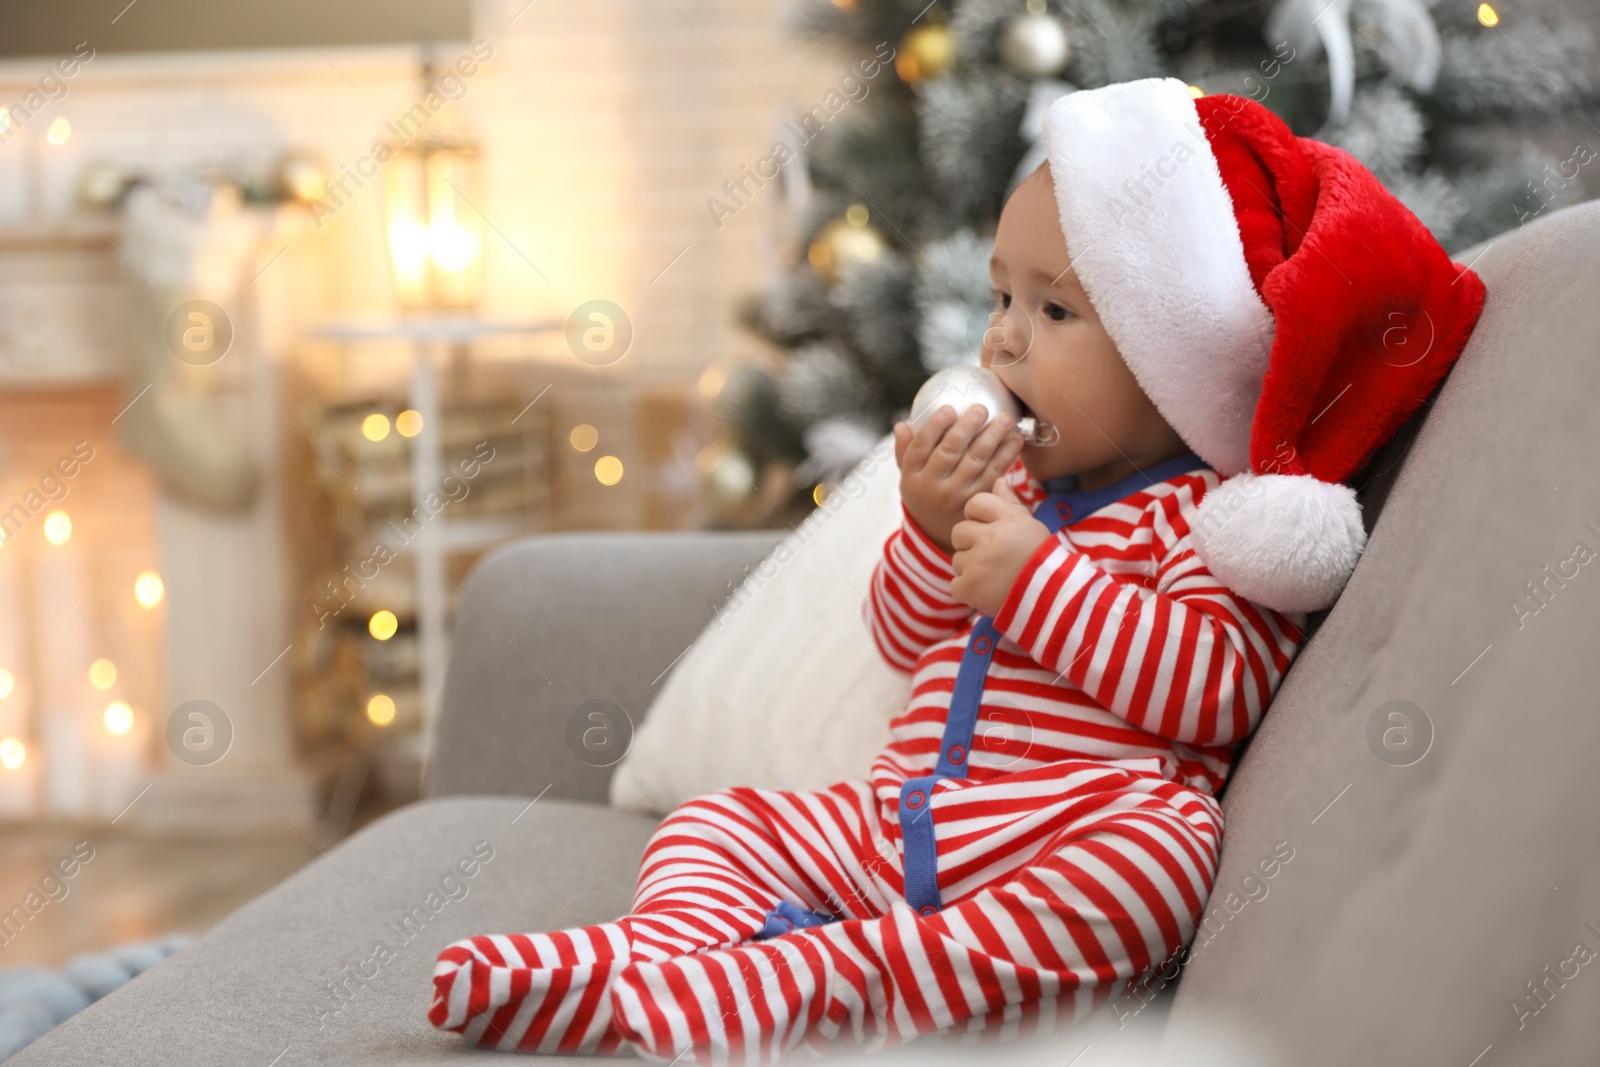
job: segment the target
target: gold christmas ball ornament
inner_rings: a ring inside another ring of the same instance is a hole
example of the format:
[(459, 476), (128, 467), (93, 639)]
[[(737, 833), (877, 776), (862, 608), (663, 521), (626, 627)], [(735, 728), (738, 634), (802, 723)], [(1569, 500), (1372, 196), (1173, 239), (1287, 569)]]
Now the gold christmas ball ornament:
[(1067, 66), (1071, 53), (1071, 44), (1066, 27), (1060, 19), (1048, 13), (1044, 0), (1029, 0), (1026, 12), (1011, 19), (1004, 28), (999, 47), (1001, 59), (1014, 74), (1034, 79), (1051, 77), (1058, 74)]
[(863, 204), (852, 204), (844, 217), (828, 223), (808, 247), (808, 260), (817, 273), (830, 283), (837, 282), (842, 271), (849, 266), (871, 263), (881, 259), (887, 248), (883, 235), (869, 222), (869, 213)]
[(946, 25), (931, 24), (911, 30), (903, 40), (895, 60), (895, 69), (902, 81), (908, 84), (941, 76), (954, 66), (957, 58), (957, 50), (954, 35)]
[(302, 155), (290, 154), (281, 161), (278, 170), (279, 183), (285, 197), (309, 203), (320, 199), (328, 193), (328, 177), (321, 165), (313, 159)]

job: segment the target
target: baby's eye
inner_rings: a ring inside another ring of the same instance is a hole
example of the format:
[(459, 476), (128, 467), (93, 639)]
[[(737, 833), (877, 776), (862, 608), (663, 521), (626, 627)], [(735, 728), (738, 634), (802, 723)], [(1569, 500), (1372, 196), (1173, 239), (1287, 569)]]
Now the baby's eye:
[(1009, 308), (1011, 300), (1010, 294), (995, 290), (992, 295), (1001, 308)]
[(1046, 305), (1046, 313), (1052, 321), (1060, 322), (1065, 320), (1070, 317), (1072, 313), (1062, 305), (1052, 302)]

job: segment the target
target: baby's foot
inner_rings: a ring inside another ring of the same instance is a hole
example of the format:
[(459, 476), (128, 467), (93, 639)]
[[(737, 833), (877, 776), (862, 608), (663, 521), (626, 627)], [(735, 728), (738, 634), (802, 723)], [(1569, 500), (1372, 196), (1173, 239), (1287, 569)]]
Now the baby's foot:
[(609, 996), (615, 1033), (641, 1055), (654, 1060), (747, 1065), (772, 1064), (826, 1048), (848, 1020), (844, 1007), (831, 998), (835, 970), (831, 954), (817, 930), (804, 929), (781, 936), (659, 961), (637, 961), (624, 967), (613, 982)]
[(434, 999), (428, 1015), (433, 1026), (460, 1033), (480, 1045), (523, 1052), (604, 1053), (617, 1050), (621, 1041), (613, 1025), (609, 987), (616, 974), (631, 961), (629, 918), (614, 922), (552, 933), (478, 936), (451, 944), (439, 954), (434, 974)]

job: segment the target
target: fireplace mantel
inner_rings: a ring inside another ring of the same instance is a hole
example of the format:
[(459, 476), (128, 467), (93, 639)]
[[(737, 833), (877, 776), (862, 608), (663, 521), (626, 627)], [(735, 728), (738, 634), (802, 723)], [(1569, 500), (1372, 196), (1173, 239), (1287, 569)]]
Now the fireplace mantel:
[(98, 228), (92, 224), (0, 228), (0, 387), (64, 387), (113, 382), (124, 374), (124, 277), (127, 270), (114, 246), (115, 222), (109, 220)]

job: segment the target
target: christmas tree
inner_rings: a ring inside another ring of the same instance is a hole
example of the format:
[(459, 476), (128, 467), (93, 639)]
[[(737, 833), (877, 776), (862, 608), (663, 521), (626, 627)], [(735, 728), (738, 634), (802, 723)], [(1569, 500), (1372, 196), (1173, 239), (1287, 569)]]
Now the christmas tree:
[(978, 0), (807, 0), (795, 17), (798, 36), (836, 45), (853, 77), (796, 125), (794, 158), (781, 159), (801, 237), (792, 268), (744, 305), (742, 321), (780, 353), (770, 365), (748, 364), (730, 377), (720, 396), (721, 411), (749, 464), (785, 481), (792, 504), (820, 498), (903, 415), (922, 380), (947, 365), (975, 361), (992, 306), (987, 264), (995, 225), (1009, 188), (1043, 160), (1042, 119), (1047, 106), (1063, 93), (1152, 76), (1178, 77), (1198, 93), (1232, 93), (1256, 99), (1300, 134), (1336, 144), (1363, 161), (1453, 253), (1579, 196), (1578, 169), (1595, 155), (1552, 159), (1483, 130), (1583, 108), (1597, 100), (1596, 50), (1584, 28), (1500, 15), (1490, 3), (1421, 0)]

